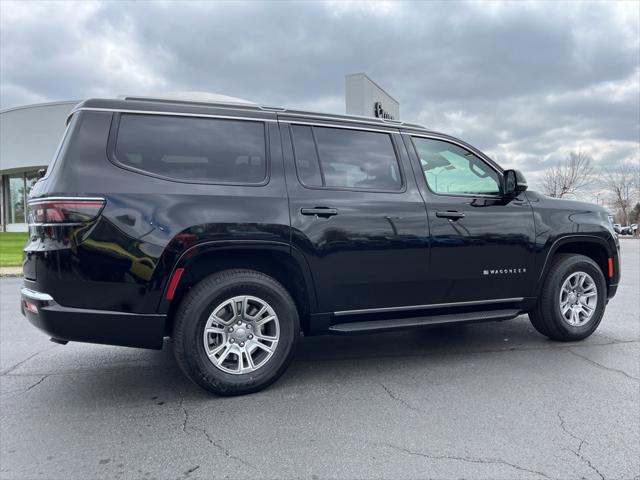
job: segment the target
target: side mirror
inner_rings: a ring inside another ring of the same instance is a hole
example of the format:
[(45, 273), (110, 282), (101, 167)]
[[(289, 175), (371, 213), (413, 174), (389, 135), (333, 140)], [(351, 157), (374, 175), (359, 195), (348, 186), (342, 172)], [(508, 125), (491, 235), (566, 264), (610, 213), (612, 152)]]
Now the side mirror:
[(503, 179), (504, 183), (503, 190), (505, 196), (515, 196), (524, 191), (527, 190), (528, 186), (527, 182), (523, 174), (518, 170), (506, 170), (503, 175)]

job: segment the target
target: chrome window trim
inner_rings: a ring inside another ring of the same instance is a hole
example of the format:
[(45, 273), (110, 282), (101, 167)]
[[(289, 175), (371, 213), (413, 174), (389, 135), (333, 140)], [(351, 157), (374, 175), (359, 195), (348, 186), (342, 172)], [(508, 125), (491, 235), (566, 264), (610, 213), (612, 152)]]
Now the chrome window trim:
[(348, 129), (352, 130), (367, 131), (379, 133), (391, 134), (395, 134), (400, 133), (398, 129), (390, 125), (389, 130), (385, 130), (373, 128), (359, 127), (358, 126), (323, 123), (305, 121), (289, 120), (278, 120), (280, 123), (292, 125), (302, 125), (322, 127)]
[(61, 227), (78, 226), (83, 225), (83, 223), (77, 222), (62, 222), (60, 223), (29, 223), (28, 226), (31, 227)]
[(519, 302), (524, 300), (524, 297), (514, 297), (510, 298), (484, 300), (433, 304), (390, 307), (367, 309), (337, 311), (332, 314), (335, 316), (344, 316), (361, 314), (391, 312), (441, 308), (467, 306), (482, 305), (498, 303), (506, 303)]
[(29, 205), (47, 202), (52, 201), (105, 201), (105, 197), (74, 197), (68, 196), (70, 197), (58, 196), (53, 196), (49, 197), (45, 197), (28, 200)]
[(272, 122), (277, 123), (276, 119), (256, 117), (237, 116), (227, 115), (179, 112), (157, 111), (130, 109), (102, 108), (95, 107), (81, 107), (73, 110), (67, 117), (67, 124), (74, 114), (80, 111), (95, 111), (100, 112), (125, 113), (147, 115), (180, 116), (181, 117), (212, 118), (234, 120), (254, 121), (265, 122)]
[[(284, 110), (283, 114), (288, 116), (295, 117), (311, 118), (321, 120), (335, 120), (347, 122), (352, 122), (366, 124), (374, 126), (383, 126), (385, 123), (392, 127), (398, 127), (403, 126), (409, 128), (425, 128), (417, 125), (407, 124), (401, 121), (393, 120), (378, 119), (376, 120), (371, 117), (361, 116), (351, 116), (339, 117), (330, 115), (297, 113), (293, 111)], [(288, 121), (286, 120), (280, 119), (280, 121)]]
[(53, 297), (48, 294), (40, 292), (35, 291), (25, 287), (21, 288), (21, 295), (34, 300), (43, 301), (53, 301)]
[[(328, 115), (309, 114), (289, 112), (287, 109), (281, 110), (276, 107), (267, 107), (257, 106), (262, 112), (278, 114), (294, 117), (300, 117), (314, 119), (321, 121), (332, 121), (349, 122), (372, 126), (373, 128), (380, 127), (401, 128), (399, 127), (422, 129), (427, 130), (426, 128), (418, 125), (409, 124), (399, 121), (384, 120), (376, 121), (372, 119), (368, 120), (366, 116), (357, 116), (339, 117)], [(282, 119), (276, 119), (248, 116), (230, 116), (225, 115), (187, 112), (179, 112), (147, 110), (124, 108), (88, 107), (79, 107), (72, 110), (67, 117), (67, 125), (70, 119), (76, 112), (83, 111), (97, 111), (117, 113), (128, 113), (185, 116), (190, 117), (221, 118), (274, 122), (291, 122), (294, 120)], [(242, 112), (247, 112), (247, 109), (234, 108), (223, 105), (210, 105), (214, 107)]]

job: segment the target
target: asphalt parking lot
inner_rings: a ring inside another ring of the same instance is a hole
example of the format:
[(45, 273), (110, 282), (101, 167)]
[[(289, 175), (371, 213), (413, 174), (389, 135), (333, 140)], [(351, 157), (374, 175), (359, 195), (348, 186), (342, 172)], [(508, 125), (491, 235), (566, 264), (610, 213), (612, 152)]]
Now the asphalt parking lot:
[(19, 314), (19, 278), (0, 278), (0, 479), (22, 479), (335, 478), (541, 479), (640, 479), (640, 240), (622, 240), (623, 282), (598, 331), (583, 343), (555, 344), (535, 332), (525, 316), (506, 322), (353, 337), (320, 337), (303, 339), (295, 361), (283, 378), (266, 391), (244, 397), (222, 398), (209, 395), (186, 380), (177, 367), (168, 344), (162, 352), (83, 344), (54, 345)]

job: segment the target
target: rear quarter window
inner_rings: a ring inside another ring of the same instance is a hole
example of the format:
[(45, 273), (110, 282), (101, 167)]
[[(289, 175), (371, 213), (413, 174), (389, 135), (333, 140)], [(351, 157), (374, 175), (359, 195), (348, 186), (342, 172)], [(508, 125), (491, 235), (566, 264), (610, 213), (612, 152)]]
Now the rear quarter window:
[(112, 159), (122, 167), (172, 180), (196, 183), (250, 184), (263, 184), (267, 178), (267, 166), (265, 126), (263, 122), (239, 120), (136, 114), (120, 114)]

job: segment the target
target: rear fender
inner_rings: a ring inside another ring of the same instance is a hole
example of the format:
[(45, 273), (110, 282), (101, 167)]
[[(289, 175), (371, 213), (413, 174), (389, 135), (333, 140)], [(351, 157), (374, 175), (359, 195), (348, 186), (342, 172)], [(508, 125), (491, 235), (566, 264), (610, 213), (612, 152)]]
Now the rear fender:
[[(251, 256), (260, 255), (271, 256), (275, 254), (285, 255), (288, 259), (294, 263), (302, 274), (302, 280), (307, 293), (309, 313), (317, 313), (317, 301), (313, 278), (309, 266), (304, 257), (298, 249), (284, 242), (272, 241), (237, 240), (229, 241), (221, 240), (200, 243), (191, 247), (183, 252), (174, 263), (170, 273), (164, 281), (163, 293), (158, 308), (158, 313), (168, 313), (173, 303), (180, 301), (177, 293), (172, 302), (166, 298), (171, 280), (178, 269), (185, 269), (178, 288), (178, 293), (184, 293), (180, 291), (181, 285), (190, 283), (190, 270), (201, 258), (215, 256), (222, 261), (227, 257), (238, 254)], [(251, 268), (243, 264), (241, 268)], [(229, 268), (233, 268), (230, 264)]]

